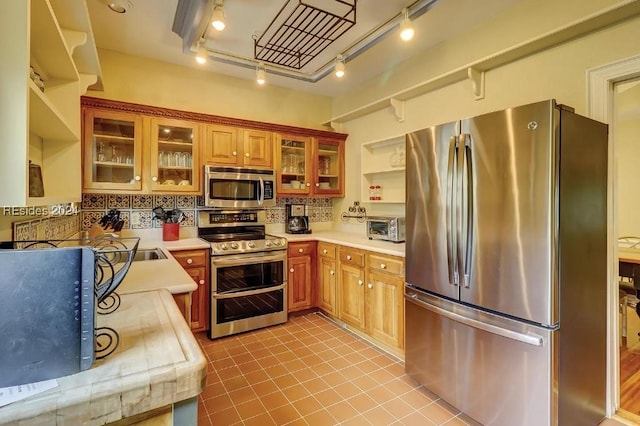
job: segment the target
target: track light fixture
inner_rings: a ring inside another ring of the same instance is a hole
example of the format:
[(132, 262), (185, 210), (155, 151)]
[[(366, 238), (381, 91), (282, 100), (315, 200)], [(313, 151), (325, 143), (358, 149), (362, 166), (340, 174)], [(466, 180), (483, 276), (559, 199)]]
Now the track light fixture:
[(214, 9), (211, 23), (214, 28), (219, 31), (224, 30), (225, 26), (225, 16), (223, 8), (223, 0), (217, 0)]
[(263, 62), (259, 62), (257, 66), (256, 71), (256, 82), (260, 85), (264, 85), (266, 81), (266, 71), (265, 66)]
[(205, 46), (204, 41), (199, 41), (197, 49), (196, 62), (200, 64), (203, 64), (207, 62), (208, 52)]
[(336, 77), (341, 78), (345, 75), (345, 65), (343, 56), (340, 53), (336, 58), (335, 69), (335, 73)]
[(414, 36), (415, 32), (411, 22), (408, 15), (408, 8), (402, 9), (403, 19), (400, 25), (400, 36), (403, 41), (407, 41), (411, 40)]

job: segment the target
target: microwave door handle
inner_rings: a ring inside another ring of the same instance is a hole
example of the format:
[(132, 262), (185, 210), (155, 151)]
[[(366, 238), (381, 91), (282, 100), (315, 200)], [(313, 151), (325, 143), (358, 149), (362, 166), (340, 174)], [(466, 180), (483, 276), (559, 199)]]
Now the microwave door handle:
[(260, 186), (259, 187), (258, 201), (257, 199), (257, 201), (259, 206), (262, 206), (264, 202), (264, 181), (261, 176), (259, 179)]

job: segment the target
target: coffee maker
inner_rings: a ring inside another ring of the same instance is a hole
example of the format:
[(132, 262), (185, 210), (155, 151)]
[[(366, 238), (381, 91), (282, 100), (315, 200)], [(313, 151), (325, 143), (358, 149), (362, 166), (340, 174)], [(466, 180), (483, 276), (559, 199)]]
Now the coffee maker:
[(305, 204), (285, 204), (285, 210), (286, 214), (285, 231), (286, 233), (295, 234), (309, 234), (312, 232), (309, 226), (309, 218), (305, 214)]

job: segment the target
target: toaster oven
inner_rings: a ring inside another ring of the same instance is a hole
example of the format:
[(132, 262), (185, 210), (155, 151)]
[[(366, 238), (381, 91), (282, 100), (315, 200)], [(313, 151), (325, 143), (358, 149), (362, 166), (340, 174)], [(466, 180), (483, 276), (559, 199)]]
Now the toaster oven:
[(371, 240), (381, 240), (390, 241), (396, 243), (405, 242), (405, 217), (373, 216), (368, 216), (366, 220), (367, 237)]

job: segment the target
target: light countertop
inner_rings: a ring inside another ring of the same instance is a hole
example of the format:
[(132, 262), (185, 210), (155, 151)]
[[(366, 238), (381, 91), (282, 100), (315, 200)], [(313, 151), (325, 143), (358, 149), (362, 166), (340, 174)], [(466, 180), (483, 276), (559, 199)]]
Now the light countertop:
[(0, 408), (0, 424), (19, 425), (101, 425), (195, 397), (204, 389), (207, 361), (172, 297), (166, 290), (122, 295), (120, 307), (113, 313), (106, 315), (97, 315), (97, 325), (111, 327), (119, 333), (120, 343), (116, 351), (104, 359), (96, 361), (90, 369), (76, 374), (58, 378), (58, 387)]
[(171, 293), (176, 294), (196, 291), (197, 285), (190, 276), (171, 255), (170, 251), (201, 249), (211, 247), (208, 243), (198, 238), (188, 238), (175, 241), (165, 241), (153, 239), (140, 238), (139, 249), (152, 248), (161, 248), (168, 259), (153, 260), (132, 262), (129, 271), (116, 291), (120, 294), (125, 294), (143, 291), (149, 291), (161, 289), (166, 289)]
[(366, 237), (358, 233), (351, 233), (332, 231), (315, 231), (311, 234), (289, 234), (282, 232), (271, 232), (271, 234), (286, 238), (289, 242), (304, 241), (321, 241), (362, 249), (396, 256), (405, 257), (405, 243), (394, 243), (386, 241), (374, 240), (370, 240)]

